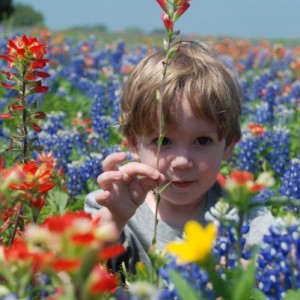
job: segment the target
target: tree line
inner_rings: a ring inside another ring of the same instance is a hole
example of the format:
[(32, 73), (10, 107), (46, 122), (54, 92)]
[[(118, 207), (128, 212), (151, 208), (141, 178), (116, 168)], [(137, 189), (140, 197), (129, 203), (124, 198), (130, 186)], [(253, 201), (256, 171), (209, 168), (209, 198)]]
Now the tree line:
[(30, 5), (18, 4), (14, 4), (13, 0), (0, 0), (0, 24), (10, 23), (9, 24), (14, 27), (31, 26), (44, 26), (44, 19), (43, 15), (39, 12), (33, 9)]

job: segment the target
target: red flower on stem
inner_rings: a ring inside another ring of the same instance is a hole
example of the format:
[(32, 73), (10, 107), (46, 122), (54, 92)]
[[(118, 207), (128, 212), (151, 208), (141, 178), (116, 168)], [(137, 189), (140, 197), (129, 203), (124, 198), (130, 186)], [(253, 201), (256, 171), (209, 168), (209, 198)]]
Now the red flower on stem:
[(32, 118), (39, 119), (43, 119), (46, 115), (42, 112), (35, 112), (33, 107), (29, 108), (26, 102), (26, 96), (35, 93), (45, 93), (48, 89), (48, 87), (43, 85), (41, 80), (50, 76), (49, 73), (39, 70), (45, 67), (49, 60), (44, 58), (44, 56), (47, 52), (47, 48), (45, 44), (40, 43), (35, 37), (28, 37), (25, 34), (21, 37), (17, 37), (13, 39), (9, 39), (6, 54), (0, 54), (0, 58), (6, 60), (8, 68), (12, 69), (12, 71), (2, 71), (8, 80), (13, 82), (1, 82), (2, 86), (9, 89), (17, 89), (19, 97), (15, 98), (18, 102), (8, 106), (10, 111), (8, 114), (0, 114), (0, 119), (8, 119), (12, 118), (19, 119), (21, 125), (18, 125), (18, 133), (14, 135), (11, 135), (11, 142), (12, 146), (7, 148), (7, 151), (18, 151), (22, 153), (22, 156), (18, 155), (18, 161), (24, 163), (30, 161), (29, 154), (34, 150), (39, 150), (43, 149), (41, 146), (34, 144), (32, 139), (29, 138), (30, 132), (27, 127), (30, 126), (35, 132), (40, 132), (42, 129), (37, 123), (32, 121)]
[(229, 177), (225, 178), (225, 176), (221, 174), (218, 174), (217, 179), (220, 185), (229, 191), (234, 191), (237, 189), (243, 188), (250, 193), (256, 193), (268, 186), (272, 186), (273, 184), (272, 175), (267, 172), (260, 174), (260, 175), (255, 181), (254, 175), (251, 173), (247, 171), (238, 170), (234, 170), (230, 173)]
[(4, 256), (7, 261), (19, 265), (17, 263), (24, 264), (24, 261), (31, 261), (31, 271), (35, 273), (41, 270), (43, 266), (47, 265), (47, 263), (53, 258), (53, 254), (49, 252), (42, 252), (40, 248), (35, 248), (31, 249), (27, 243), (20, 238), (16, 238), (13, 243), (9, 246), (3, 246), (3, 250)]
[(250, 123), (248, 126), (249, 130), (251, 131), (253, 135), (258, 136), (263, 134), (267, 131), (263, 128), (262, 124), (256, 124)]
[(164, 13), (163, 12), (161, 19), (162, 17), (162, 20), (164, 24), (165, 28), (167, 32), (167, 34), (171, 34), (172, 33), (174, 28), (174, 24), (172, 20), (168, 14)]
[(103, 267), (99, 265), (100, 266), (96, 266), (92, 272), (92, 283), (90, 287), (90, 292), (93, 294), (114, 293), (116, 289), (118, 284), (118, 278), (115, 274), (111, 274), (105, 269)]

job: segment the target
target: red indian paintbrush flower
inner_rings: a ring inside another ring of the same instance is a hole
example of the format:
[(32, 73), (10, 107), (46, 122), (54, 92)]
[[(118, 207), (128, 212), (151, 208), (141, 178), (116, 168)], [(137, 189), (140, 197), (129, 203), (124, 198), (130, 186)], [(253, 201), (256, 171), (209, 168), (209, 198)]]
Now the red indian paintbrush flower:
[(4, 256), (7, 262), (9, 262), (18, 266), (18, 264), (23, 265), (26, 260), (31, 263), (30, 271), (35, 273), (41, 270), (52, 258), (53, 254), (49, 252), (43, 252), (40, 248), (36, 247), (31, 247), (22, 239), (19, 238), (14, 240), (11, 246), (3, 246), (3, 250)]
[(243, 188), (250, 193), (256, 193), (267, 187), (271, 187), (274, 183), (274, 180), (271, 174), (268, 172), (261, 173), (255, 181), (255, 179), (253, 174), (247, 171), (239, 170), (233, 170), (227, 178), (222, 174), (218, 174), (217, 180), (221, 186), (225, 188), (228, 192), (238, 189)]
[(8, 70), (1, 71), (6, 77), (9, 82), (0, 82), (4, 88), (17, 90), (18, 96), (13, 99), (13, 103), (8, 105), (9, 113), (0, 113), (0, 119), (9, 119), (14, 118), (16, 125), (18, 122), (17, 133), (11, 135), (11, 145), (5, 150), (10, 151), (16, 151), (21, 152), (16, 161), (24, 163), (30, 161), (29, 154), (36, 150), (40, 151), (44, 148), (36, 143), (28, 136), (31, 134), (29, 126), (34, 131), (39, 132), (43, 129), (32, 119), (42, 119), (46, 117), (44, 113), (35, 111), (36, 107), (29, 106), (26, 97), (35, 93), (44, 93), (48, 90), (47, 86), (43, 85), (42, 80), (50, 76), (47, 72), (42, 70), (50, 60), (43, 58), (47, 53), (47, 49), (46, 45), (41, 43), (34, 37), (28, 37), (24, 34), (23, 36), (8, 40), (8, 42), (6, 54), (0, 54), (0, 58), (7, 60), (7, 67), (12, 70)]
[(8, 185), (9, 189), (17, 191), (20, 193), (19, 199), (28, 203), (39, 210), (41, 210), (45, 203), (44, 197), (46, 193), (50, 190), (54, 188), (55, 184), (52, 180), (54, 176), (52, 168), (48, 168), (46, 164), (43, 164), (36, 162), (31, 161), (22, 165), (16, 166), (15, 167), (22, 176), (17, 182), (13, 182)]
[(253, 135), (258, 136), (263, 134), (267, 131), (263, 128), (262, 124), (256, 124), (250, 123), (248, 126), (249, 130), (251, 131)]
[(43, 58), (46, 53), (47, 53), (47, 49), (46, 45), (42, 44), (34, 37), (27, 37), (25, 34), (21, 37), (16, 37), (14, 40), (10, 39), (9, 40), (7, 48), (7, 55), (0, 55), (1, 58), (7, 60), (9, 68), (12, 68), (15, 63), (24, 60), (28, 60), (33, 63), (33, 70), (35, 67), (38, 63), (39, 68), (44, 67), (49, 60)]
[(156, 0), (164, 12), (162, 16), (162, 20), (164, 24), (168, 37), (171, 37), (173, 34), (174, 24), (178, 19), (180, 16), (184, 14), (186, 10), (190, 7), (190, 3), (189, 5), (190, 0)]

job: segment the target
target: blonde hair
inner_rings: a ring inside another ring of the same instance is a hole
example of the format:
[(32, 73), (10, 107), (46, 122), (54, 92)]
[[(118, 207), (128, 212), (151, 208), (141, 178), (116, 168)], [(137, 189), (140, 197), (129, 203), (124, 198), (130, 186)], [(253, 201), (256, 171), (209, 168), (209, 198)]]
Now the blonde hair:
[[(223, 65), (206, 46), (195, 42), (179, 42), (177, 45), (178, 49), (174, 57), (170, 59), (167, 69), (163, 91), (162, 100), (162, 110), (165, 120), (166, 126), (177, 127), (176, 120), (172, 116), (177, 103), (180, 98), (180, 92), (184, 91), (184, 94), (188, 101), (196, 117), (204, 118), (216, 124), (218, 129), (218, 136), (220, 140), (226, 138), (227, 144), (238, 141), (241, 135), (239, 120), (241, 112), (241, 92), (236, 78), (230, 70)], [(166, 50), (158, 50), (145, 58), (137, 65), (125, 83), (121, 98), (121, 107), (122, 113), (121, 120), (123, 127), (123, 132), (126, 137), (132, 134), (137, 135), (150, 135), (153, 130), (159, 123), (157, 92), (162, 91), (163, 69), (163, 63), (165, 63)]]

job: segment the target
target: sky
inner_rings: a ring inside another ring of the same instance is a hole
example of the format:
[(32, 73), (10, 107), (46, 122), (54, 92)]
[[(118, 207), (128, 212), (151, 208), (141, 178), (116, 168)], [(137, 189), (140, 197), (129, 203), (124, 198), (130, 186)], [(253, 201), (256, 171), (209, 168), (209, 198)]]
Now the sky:
[[(175, 30), (179, 29), (184, 34), (193, 34), (249, 38), (261, 38), (282, 39), (300, 38), (300, 0), (191, 0), (191, 6), (187, 12), (175, 23)], [(46, 26), (52, 30), (58, 30), (65, 29), (76, 26), (81, 26), (104, 25), (110, 32), (115, 32), (130, 28), (137, 28), (142, 29), (145, 33), (164, 28), (160, 18), (162, 13), (161, 9), (155, 0), (13, 0), (14, 4), (18, 3), (31, 5), (36, 10), (43, 14)]]

